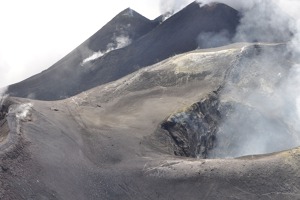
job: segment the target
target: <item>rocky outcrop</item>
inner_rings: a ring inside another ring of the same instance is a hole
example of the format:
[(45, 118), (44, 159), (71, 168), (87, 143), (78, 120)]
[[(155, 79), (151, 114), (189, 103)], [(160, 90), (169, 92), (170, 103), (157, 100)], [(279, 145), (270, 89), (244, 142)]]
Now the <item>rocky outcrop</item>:
[[(285, 45), (263, 45), (257, 44), (243, 48), (236, 58), (226, 70), (224, 77), (224, 81), (220, 83), (218, 91), (212, 93), (193, 104), (188, 108), (173, 114), (161, 123), (155, 135), (167, 146), (168, 151), (180, 156), (206, 158), (215, 158), (238, 157), (246, 155), (271, 153), (284, 150), (298, 146), (300, 140), (298, 136), (300, 128), (297, 124), (297, 114), (293, 102), (296, 95), (283, 89), (292, 87), (287, 79), (291, 65), (291, 58), (287, 50)], [(283, 55), (285, 59), (281, 59)]]
[(209, 151), (213, 149), (216, 144), (216, 133), (221, 119), (221, 115), (219, 111), (219, 100), (217, 94), (214, 93), (209, 95), (205, 98), (189, 107), (189, 108), (182, 112), (177, 113), (171, 116), (161, 124), (161, 128), (167, 133), (170, 138), (170, 144), (173, 148), (175, 156), (176, 155), (191, 157), (198, 157), (207, 158), (209, 155)]
[(218, 158), (237, 157), (247, 155), (265, 153), (270, 153), (291, 148), (297, 146), (299, 140), (297, 130), (286, 122), (280, 115), (274, 115), (254, 107), (233, 101), (221, 102), (219, 96), (215, 94), (211, 94), (196, 103), (195, 103), (185, 110), (174, 114), (169, 117), (160, 124), (155, 134), (164, 145), (166, 145), (169, 152), (178, 156), (204, 158)]

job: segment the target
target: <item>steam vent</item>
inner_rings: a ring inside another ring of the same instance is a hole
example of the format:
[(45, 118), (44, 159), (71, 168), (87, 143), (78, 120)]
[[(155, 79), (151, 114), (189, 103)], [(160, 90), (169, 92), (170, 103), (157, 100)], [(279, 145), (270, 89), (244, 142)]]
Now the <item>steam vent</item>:
[(300, 40), (297, 28), (298, 19), (289, 8), (300, 8), (298, 1), (265, 1), (248, 1), (221, 1), (228, 4), (193, 2), (179, 10), (181, 1), (161, 1), (162, 9), (167, 12), (151, 20), (129, 8), (122, 11), (93, 35), (64, 57), (49, 68), (20, 82), (8, 86), (4, 92), (0, 92), (0, 200), (118, 200), (221, 199), (270, 199), (281, 200), (300, 199), (300, 69), (298, 44)]

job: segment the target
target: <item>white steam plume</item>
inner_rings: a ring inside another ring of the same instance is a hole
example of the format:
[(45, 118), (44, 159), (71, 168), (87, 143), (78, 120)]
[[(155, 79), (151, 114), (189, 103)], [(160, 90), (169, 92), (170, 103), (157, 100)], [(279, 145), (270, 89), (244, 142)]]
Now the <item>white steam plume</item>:
[[(254, 154), (268, 153), (294, 147), (300, 145), (300, 61), (298, 58), (300, 54), (300, 1), (296, 0), (255, 0), (247, 1), (219, 0), (218, 2), (224, 3), (237, 9), (242, 13), (242, 18), (233, 42), (238, 41), (279, 43), (286, 43), (288, 52), (268, 51), (262, 50), (258, 55), (250, 56), (251, 61), (246, 59), (236, 67), (231, 82), (226, 84), (224, 96), (235, 97), (234, 101), (243, 103), (246, 107), (239, 104), (233, 106), (231, 116), (221, 125), (218, 140), (233, 141), (227, 146), (232, 150), (227, 152), (227, 156), (231, 157)], [(211, 39), (213, 41), (224, 40), (224, 35), (212, 34), (207, 34), (198, 38)], [(202, 0), (201, 3), (210, 3), (216, 1), (208, 0)], [(288, 61), (287, 52), (291, 57)]]
[(214, 47), (223, 46), (228, 44), (231, 43), (230, 34), (227, 30), (223, 30), (218, 33), (212, 32), (204, 32), (199, 35), (197, 39), (198, 45), (199, 43), (199, 48), (203, 49), (206, 48), (210, 48)]
[[(230, 37), (230, 34), (224, 34), (224, 31), (219, 33), (201, 33), (198, 37), (198, 43), (200, 48), (214, 47), (223, 45), (234, 42), (285, 42), (289, 41), (294, 33), (297, 32), (294, 28), (294, 22), (293, 20), (294, 16), (290, 16), (290, 11), (285, 9), (293, 6), (283, 6), (290, 1), (260, 0), (241, 1), (231, 0), (219, 0), (217, 2), (224, 3), (240, 11), (241, 15), (240, 23), (233, 38)], [(201, 6), (214, 2), (213, 0), (198, 0)]]
[(11, 107), (9, 111), (9, 113), (15, 114), (16, 118), (21, 121), (30, 121), (31, 119), (31, 111), (33, 107), (33, 104), (31, 103), (25, 103), (20, 105), (19, 105), (15, 107)]
[(292, 30), (290, 26), (292, 22), (289, 15), (284, 12), (280, 6), (276, 4), (276, 2), (272, 0), (257, 0), (249, 9), (245, 9), (241, 12), (243, 16), (237, 29), (237, 32), (233, 40), (237, 42), (240, 41), (257, 42), (285, 42), (291, 39)]
[(190, 3), (194, 1), (192, 0), (161, 0), (160, 3), (160, 11), (163, 16), (163, 21), (170, 17), (174, 14), (179, 11)]
[(82, 65), (83, 65), (88, 62), (95, 60), (112, 51), (118, 49), (128, 46), (132, 42), (130, 38), (127, 36), (122, 35), (117, 37), (116, 37), (113, 42), (108, 44), (107, 47), (108, 48), (104, 51), (101, 51), (95, 52), (89, 57), (83, 60)]

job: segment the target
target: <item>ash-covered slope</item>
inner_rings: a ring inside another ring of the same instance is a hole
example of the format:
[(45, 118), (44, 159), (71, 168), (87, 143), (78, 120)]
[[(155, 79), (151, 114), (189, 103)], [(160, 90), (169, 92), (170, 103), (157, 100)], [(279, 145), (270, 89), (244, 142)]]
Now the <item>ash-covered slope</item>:
[[(300, 149), (295, 149), (270, 155), (255, 156), (236, 159), (199, 159), (180, 157), (173, 155), (185, 147), (194, 147), (187, 136), (216, 134), (217, 141), (221, 148), (215, 151), (229, 154), (236, 148), (233, 144), (226, 146), (229, 141), (241, 142), (249, 139), (246, 135), (260, 137), (252, 132), (220, 136), (209, 126), (214, 123), (217, 130), (224, 116), (211, 120), (215, 115), (218, 105), (233, 105), (242, 104), (250, 114), (229, 118), (236, 122), (233, 128), (241, 132), (244, 127), (237, 126), (257, 112), (264, 115), (256, 120), (271, 119), (277, 123), (284, 111), (287, 96), (277, 95), (277, 90), (286, 79), (292, 62), (286, 54), (284, 45), (264, 45), (236, 44), (222, 48), (206, 50), (198, 50), (173, 57), (155, 65), (142, 69), (117, 81), (102, 85), (65, 100), (48, 102), (15, 98), (10, 99), (14, 102), (7, 115), (11, 133), (16, 133), (18, 140), (14, 140), (17, 145), (8, 152), (0, 154), (0, 198), (6, 199), (159, 199), (298, 199), (300, 186), (299, 177)], [(162, 124), (173, 119), (175, 124), (169, 133)], [(250, 94), (254, 91), (260, 91), (257, 97), (263, 101), (258, 103)], [(182, 139), (183, 143), (177, 142), (173, 134)], [(289, 125), (284, 127), (293, 132), (293, 128)], [(265, 108), (265, 104), (260, 104), (267, 100), (269, 107)], [(275, 57), (268, 57), (268, 52), (272, 52)], [(194, 149), (185, 148), (192, 154)], [(280, 62), (283, 55), (286, 61)], [(287, 137), (286, 141), (295, 140)], [(232, 136), (229, 139), (223, 136)], [(7, 142), (3, 141), (1, 147)], [(251, 109), (254, 105), (255, 111)]]
[[(20, 97), (26, 97), (43, 100), (49, 100), (62, 99), (76, 94), (99, 85), (116, 80), (138, 69), (155, 63), (176, 54), (190, 51), (202, 46), (201, 41), (199, 45), (198, 36), (202, 33), (213, 33), (226, 32), (229, 38), (233, 36), (236, 28), (239, 22), (239, 15), (237, 11), (227, 5), (221, 4), (213, 4), (202, 7), (200, 7), (198, 3), (194, 2), (162, 23), (158, 27), (159, 20), (150, 21), (145, 19), (134, 12), (129, 10), (119, 15), (111, 22), (103, 28), (88, 41), (65, 57), (47, 70), (39, 74), (19, 83), (10, 86), (8, 90), (10, 95)], [(103, 50), (108, 47), (108, 50), (114, 49), (118, 44), (108, 45), (112, 36), (120, 34), (114, 32), (115, 23), (122, 27), (119, 32), (123, 34), (123, 28), (128, 36), (133, 37), (132, 42), (129, 46), (111, 51)], [(90, 55), (86, 48), (97, 53), (91, 59), (87, 59)], [(126, 26), (135, 31), (126, 32)], [(84, 63), (82, 61), (89, 61)]]

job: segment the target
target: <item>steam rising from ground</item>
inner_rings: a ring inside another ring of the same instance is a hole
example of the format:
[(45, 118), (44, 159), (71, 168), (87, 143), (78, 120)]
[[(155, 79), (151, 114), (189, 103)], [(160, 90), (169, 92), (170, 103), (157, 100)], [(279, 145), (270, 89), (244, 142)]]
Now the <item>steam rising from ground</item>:
[(197, 39), (198, 43), (200, 48), (209, 48), (223, 46), (228, 44), (231, 43), (230, 34), (227, 30), (222, 30), (222, 31), (218, 33), (212, 32), (204, 32), (199, 35)]
[(249, 9), (243, 11), (243, 16), (240, 23), (239, 28), (238, 26), (236, 37), (235, 35), (234, 41), (263, 42), (283, 42), (287, 41), (291, 39), (292, 29), (291, 24), (292, 26), (292, 20), (275, 2), (271, 1), (258, 1)]
[[(234, 8), (239, 10), (242, 14), (240, 24), (237, 29), (234, 38), (230, 37), (230, 34), (224, 34), (224, 31), (220, 33), (201, 33), (198, 38), (199, 46), (201, 48), (220, 46), (231, 43), (236, 42), (286, 42), (290, 40), (293, 34), (298, 32), (294, 27), (295, 22), (293, 18), (297, 17), (289, 14), (291, 14), (286, 6), (280, 4), (286, 4), (286, 2), (290, 2), (293, 0), (287, 1), (263, 0), (238, 1), (232, 0), (219, 0), (218, 2), (226, 4)], [(215, 1), (209, 0), (199, 0), (201, 7)], [(295, 4), (300, 4), (296, 2)]]
[(127, 36), (122, 35), (117, 37), (116, 37), (112, 43), (110, 43), (107, 45), (107, 49), (105, 51), (101, 51), (95, 52), (89, 57), (83, 60), (82, 65), (83, 65), (88, 62), (95, 60), (110, 52), (111, 51), (122, 48), (128, 46), (132, 42), (130, 38)]
[(194, 1), (192, 0), (161, 0), (160, 3), (160, 11), (164, 17), (163, 16), (163, 20), (165, 20), (170, 17), (177, 12), (183, 8), (190, 3)]
[[(254, 0), (248, 1), (220, 0), (220, 2), (227, 4), (241, 11), (242, 15), (241, 22), (233, 39), (227, 38), (225, 33), (204, 33), (199, 35), (200, 47), (215, 45), (219, 46), (226, 42), (248, 41), (249, 42), (267, 42), (276, 43), (281, 42), (286, 43), (288, 47), (286, 51), (266, 51), (262, 50), (258, 55), (250, 55), (248, 62), (245, 58), (234, 70), (230, 81), (226, 83), (223, 95), (231, 96), (235, 97), (234, 101), (241, 102), (247, 106), (242, 106), (238, 103), (232, 106), (232, 112), (229, 117), (221, 126), (217, 136), (220, 141), (232, 141), (228, 144), (227, 155), (225, 156), (233, 157), (252, 154), (258, 154), (274, 152), (294, 147), (300, 145), (300, 64), (298, 59), (300, 51), (300, 1), (290, 0)], [(211, 0), (202, 0), (201, 3), (209, 3), (214, 2)], [(215, 156), (223, 157), (220, 153), (226, 149), (217, 149), (220, 154)], [(245, 77), (238, 77), (242, 74)], [(211, 43), (204, 43), (208, 41)]]
[(273, 152), (288, 149), (300, 145), (300, 134), (299, 118), (296, 110), (295, 97), (299, 94), (294, 91), (297, 87), (297, 83), (295, 83), (295, 77), (290, 74), (293, 70), (293, 67), (288, 59), (288, 56), (284, 55), (284, 46), (280, 45), (261, 48), (257, 46), (245, 48), (240, 57), (237, 64), (233, 66), (226, 80), (225, 85), (221, 94), (222, 104), (226, 109), (225, 113), (227, 112), (225, 120), (221, 124), (217, 133), (218, 142), (213, 156), (218, 157), (235, 157), (252, 154), (260, 154)]
[(9, 113), (11, 113), (15, 114), (16, 118), (21, 121), (27, 121), (31, 119), (31, 112), (30, 112), (33, 106), (33, 104), (31, 103), (25, 103), (20, 105), (19, 105), (15, 107), (11, 107), (9, 111)]

